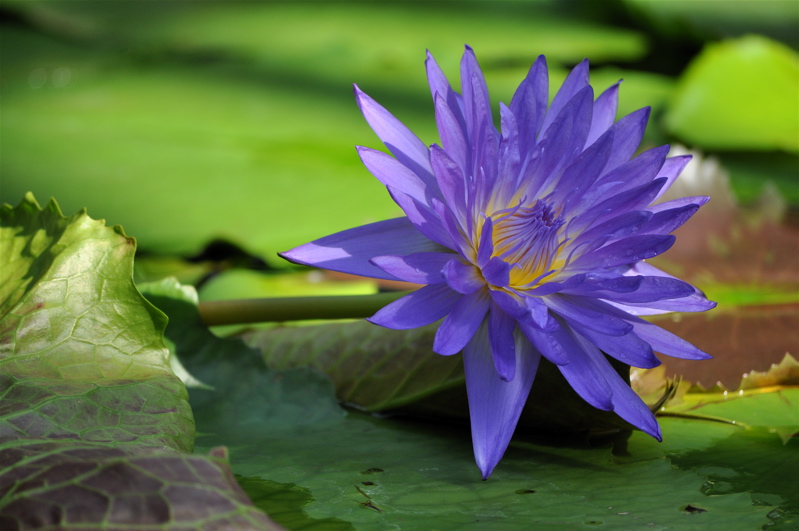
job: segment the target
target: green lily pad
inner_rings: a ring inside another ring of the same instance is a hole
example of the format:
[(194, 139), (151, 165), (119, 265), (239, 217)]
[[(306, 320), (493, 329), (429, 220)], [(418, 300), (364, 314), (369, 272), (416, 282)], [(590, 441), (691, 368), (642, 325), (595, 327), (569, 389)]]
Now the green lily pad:
[[(329, 376), (335, 385), (337, 397), (343, 402), (368, 411), (379, 412), (397, 410), (409, 414), (465, 421), (469, 418), (462, 356), (441, 356), (433, 352), (432, 347), (437, 325), (402, 331), (389, 330), (364, 321), (297, 327), (280, 327), (241, 334), (247, 343), (261, 351), (267, 365), (274, 369), (311, 367)], [(546, 360), (542, 360), (531, 392), (519, 423), (519, 429), (524, 431), (572, 433), (590, 430), (629, 429), (630, 425), (611, 412), (598, 410), (586, 403), (569, 385), (555, 366)], [(623, 378), (629, 378), (629, 367), (608, 358)], [(552, 409), (553, 402), (558, 404), (557, 410)]]
[(774, 434), (760, 428), (745, 431), (739, 430), (729, 437), (719, 439), (704, 450), (683, 451), (671, 458), (673, 463), (683, 469), (690, 469), (708, 477), (702, 489), (708, 496), (727, 495), (731, 493), (750, 493), (755, 504), (774, 507), (768, 514), (776, 529), (793, 529), (799, 522), (799, 495), (795, 486), (795, 479), (799, 473), (799, 454), (795, 440), (788, 442), (787, 447)]
[(799, 386), (787, 387), (748, 390), (730, 391), (723, 391), (719, 393), (688, 393), (679, 404), (670, 405), (663, 409), (663, 414), (705, 417), (753, 428), (762, 428), (779, 435), (785, 443), (799, 432)]
[[(352, 144), (369, 141), (368, 129), (348, 93), (313, 99), (271, 82), (268, 76), (255, 83), (230, 81), (247, 71), (239, 65), (218, 66), (203, 70), (170, 64), (104, 70), (95, 65), (84, 65), (79, 57), (64, 63), (73, 73), (70, 83), (57, 89), (32, 90), (25, 79), (13, 78), (4, 92), (4, 107), (0, 127), (4, 140), (3, 174), (16, 177), (3, 182), (1, 200), (9, 201), (30, 189), (40, 196), (57, 196), (66, 209), (77, 209), (87, 204), (94, 214), (120, 224), (144, 241), (148, 250), (164, 253), (193, 253), (214, 237), (241, 242), (266, 256), (319, 236), (327, 229), (342, 229), (398, 214), (399, 209), (385, 197), (385, 189), (361, 166)], [(281, 223), (282, 231), (258, 229)], [(303, 201), (287, 200), (301, 195)]]
[(41, 529), (46, 528), (70, 530), (113, 528), (150, 530), (163, 529), (259, 529), (277, 531), (282, 529), (255, 507), (237, 484), (230, 470), (224, 449), (213, 449), (210, 456), (181, 455), (174, 452), (153, 450), (132, 454), (126, 449), (98, 445), (50, 440), (22, 440), (0, 444), (0, 460), (3, 464), (3, 472), (0, 476), (0, 526), (4, 529)]
[[(467, 430), (440, 424), (422, 424), (350, 414), (341, 424), (287, 436), (265, 434), (230, 449), (233, 467), (240, 475), (269, 477), (273, 481), (295, 484), (309, 490), (315, 501), (305, 509), (312, 518), (335, 516), (362, 530), (393, 527), (448, 529), (477, 525), (513, 529), (596, 526), (666, 529), (688, 525), (697, 528), (757, 528), (770, 522), (766, 515), (775, 507), (756, 506), (747, 492), (708, 496), (701, 491), (706, 477), (694, 471), (677, 469), (662, 452), (652, 455), (637, 451), (628, 457), (614, 456), (608, 446), (593, 448), (563, 444), (550, 446), (516, 439), (489, 481), (481, 482), (474, 463)], [(216, 444), (218, 438), (201, 438), (197, 444)], [(664, 435), (669, 438), (669, 424), (664, 422)], [(640, 437), (644, 434), (634, 434), (628, 448)]]
[[(266, 367), (259, 351), (247, 346), (239, 339), (223, 339), (212, 334), (202, 322), (197, 309), (197, 294), (193, 287), (181, 285), (173, 279), (164, 280), (143, 285), (142, 290), (146, 297), (171, 317), (165, 333), (182, 364), (190, 374), (206, 386), (192, 389), (190, 397), (196, 420), (202, 417), (206, 426), (215, 425), (218, 435), (231, 444), (264, 431), (281, 430), (290, 427), (336, 423), (345, 412), (337, 405), (330, 380), (318, 372), (307, 369), (272, 371)], [(227, 400), (219, 400), (219, 396), (226, 396)]]
[(315, 296), (360, 295), (377, 293), (377, 284), (371, 279), (353, 277), (353, 280), (344, 282), (326, 279), (321, 271), (311, 271), (298, 273), (268, 274), (240, 269), (234, 269), (218, 275), (205, 284), (199, 294), (200, 300), (205, 301), (270, 297), (311, 295)]
[(795, 153), (799, 151), (799, 101), (796, 96), (799, 85), (799, 54), (784, 45), (760, 36), (748, 36), (741, 38), (708, 45), (692, 63), (680, 79), (665, 118), (665, 123), (670, 132), (686, 142), (707, 149), (783, 150)]
[(210, 456), (188, 456), (194, 444), (194, 424), (185, 387), (171, 370), (163, 338), (166, 317), (139, 294), (132, 280), (135, 241), (118, 228), (90, 219), (84, 210), (66, 218), (53, 200), (43, 210), (29, 193), (17, 207), (0, 206), (0, 463), (0, 529), (82, 529), (101, 526), (146, 526), (150, 529), (214, 527), (281, 529), (255, 508), (233, 478), (224, 448), (213, 450)]
[(311, 518), (302, 509), (314, 501), (308, 490), (291, 484), (282, 484), (256, 477), (246, 477), (238, 475), (236, 479), (240, 486), (247, 492), (254, 504), (289, 529), (299, 529), (311, 531), (349, 531), (354, 529), (350, 523), (336, 518)]
[[(331, 383), (326, 377), (307, 368), (281, 371), (268, 370), (258, 351), (247, 346), (238, 338), (224, 339), (213, 335), (202, 322), (197, 309), (197, 294), (193, 287), (180, 285), (174, 278), (142, 285), (141, 289), (148, 299), (166, 311), (170, 318), (166, 333), (168, 344), (190, 375), (205, 385), (189, 389), (196, 420), (201, 424), (200, 437), (224, 440), (223, 444), (237, 447), (266, 434), (319, 429), (340, 423), (345, 414), (336, 401)], [(350, 525), (329, 515), (313, 518), (306, 514), (305, 507), (313, 501), (307, 491), (290, 483), (273, 482), (268, 473), (238, 478), (256, 506), (268, 512), (275, 521), (292, 529), (351, 529)]]
[(194, 427), (185, 389), (168, 366), (168, 353), (161, 339), (167, 318), (141, 296), (132, 282), (132, 264), (136, 241), (125, 236), (120, 227), (106, 227), (102, 221), (93, 220), (83, 211), (65, 218), (53, 200), (42, 210), (30, 193), (15, 209), (8, 205), (0, 207), (0, 394), (0, 439), (34, 437), (45, 437), (174, 449), (185, 452), (192, 449)]

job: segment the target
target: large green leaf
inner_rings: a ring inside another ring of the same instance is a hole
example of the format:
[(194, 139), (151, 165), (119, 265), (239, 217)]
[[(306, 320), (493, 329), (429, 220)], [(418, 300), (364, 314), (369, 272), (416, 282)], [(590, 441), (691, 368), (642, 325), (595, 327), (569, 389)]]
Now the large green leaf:
[(286, 426), (307, 425), (321, 425), (338, 422), (344, 413), (337, 403), (329, 379), (317, 372), (309, 369), (274, 371), (268, 369), (258, 351), (245, 345), (240, 339), (219, 339), (202, 324), (197, 308), (197, 293), (192, 287), (182, 286), (172, 278), (143, 285), (142, 290), (150, 301), (167, 312), (171, 320), (165, 335), (174, 346), (175, 353), (189, 373), (207, 386), (193, 389), (190, 396), (196, 419), (202, 417), (206, 425), (215, 424), (219, 436), (230, 442), (243, 439), (260, 432), (281, 429)]
[[(259, 80), (235, 82), (248, 71), (242, 64), (212, 66), (201, 70), (182, 64), (129, 65), (125, 68), (104, 69), (77, 56), (65, 61), (74, 79), (66, 87), (31, 90), (26, 77), (18, 76), (5, 86), (3, 111), (0, 126), (4, 140), (2, 201), (32, 190), (39, 196), (55, 195), (68, 210), (88, 205), (92, 212), (124, 227), (147, 243), (150, 251), (192, 253), (214, 236), (239, 241), (260, 252), (278, 251), (318, 236), (327, 229), (342, 229), (398, 214), (398, 208), (385, 197), (385, 191), (361, 165), (352, 145), (371, 141), (369, 133), (349, 93), (311, 98), (273, 82), (268, 75), (257, 75)], [(51, 61), (45, 57), (32, 60), (28, 70)], [(281, 231), (258, 230), (271, 225), (281, 225)]]
[[(341, 422), (345, 414), (336, 401), (331, 383), (326, 377), (309, 369), (275, 371), (267, 369), (259, 352), (247, 346), (239, 339), (224, 339), (214, 336), (203, 324), (197, 310), (197, 292), (191, 286), (182, 286), (173, 278), (141, 285), (141, 289), (149, 299), (167, 312), (171, 319), (165, 334), (174, 356), (178, 356), (192, 376), (198, 378), (206, 386), (190, 390), (191, 403), (200, 426), (200, 437), (222, 441), (227, 445), (238, 446), (268, 434), (276, 435), (297, 431), (325, 429)], [(311, 518), (303, 510), (313, 500), (306, 490), (289, 483), (278, 483), (269, 480), (270, 474), (264, 473), (254, 477), (238, 478), (256, 505), (267, 512), (279, 523), (293, 529), (351, 529), (348, 524), (330, 516)]]
[[(620, 446), (615, 457), (607, 446), (596, 448), (566, 444), (546, 445), (516, 439), (489, 481), (481, 482), (473, 461), (468, 432), (439, 423), (423, 424), (351, 415), (342, 422), (319, 430), (308, 430), (291, 435), (263, 434), (230, 448), (233, 467), (240, 475), (269, 477), (273, 481), (295, 484), (309, 490), (315, 501), (305, 509), (310, 516), (318, 518), (334, 515), (353, 524), (356, 529), (383, 529), (393, 527), (408, 529), (449, 529), (475, 526), (505, 529), (576, 527), (602, 525), (615, 529), (630, 528), (754, 529), (769, 523), (767, 516), (783, 499), (779, 496), (753, 498), (744, 487), (707, 497), (703, 492), (707, 473), (674, 467), (664, 452), (642, 434), (634, 434), (627, 446), (627, 458)], [(694, 437), (709, 441), (726, 439), (737, 428), (715, 423), (693, 422)], [(791, 481), (781, 475), (769, 490), (782, 494), (791, 489)], [(675, 419), (665, 419), (664, 436), (669, 440)], [(197, 444), (218, 444), (219, 438), (201, 438)], [(745, 444), (745, 452), (758, 452), (757, 445)], [(782, 458), (797, 449), (781, 449)], [(681, 439), (672, 446), (679, 448)]]
[(80, 212), (66, 219), (52, 200), (43, 211), (30, 194), (15, 209), (6, 204), (0, 208), (0, 290), (0, 386), (2, 390), (0, 438), (51, 437), (117, 444), (171, 448), (181, 451), (191, 451), (194, 427), (185, 389), (169, 368), (162, 335), (167, 320), (163, 314), (144, 300), (132, 282), (132, 266), (135, 242), (118, 227), (110, 228)]
[(65, 218), (53, 200), (42, 210), (30, 194), (16, 207), (0, 206), (0, 469), (0, 529), (84, 529), (112, 525), (138, 525), (137, 529), (165, 529), (242, 526), (277, 530), (251, 503), (236, 485), (222, 449), (213, 452), (211, 457), (184, 455), (194, 444), (194, 423), (183, 383), (172, 372), (162, 337), (167, 317), (143, 298), (132, 282), (134, 239), (126, 237), (120, 227), (110, 228), (81, 212)]
[(302, 510), (314, 501), (308, 490), (291, 484), (282, 484), (256, 477), (246, 477), (238, 475), (236, 479), (252, 500), (253, 504), (265, 511), (287, 528), (294, 530), (300, 529), (304, 531), (350, 531), (354, 528), (350, 523), (333, 517), (323, 518), (311, 518)]
[(799, 151), (799, 100), (796, 96), (799, 85), (799, 55), (793, 50), (781, 44), (759, 36), (748, 36), (739, 39), (710, 44), (692, 63), (680, 79), (664, 121), (671, 132), (688, 143), (707, 149), (734, 149)]
[(691, 415), (714, 418), (753, 428), (763, 428), (773, 433), (777, 433), (786, 442), (799, 432), (799, 386), (785, 388), (730, 391), (723, 391), (719, 393), (697, 393), (689, 394), (678, 404), (664, 408), (664, 412), (671, 414)]
[[(465, 420), (469, 417), (462, 360), (461, 356), (440, 356), (431, 351), (437, 325), (399, 332), (379, 327), (365, 321), (298, 327), (283, 327), (257, 331), (245, 334), (245, 341), (261, 350), (268, 366), (277, 369), (312, 367), (330, 376), (336, 387), (336, 395), (344, 402), (369, 411), (401, 410), (415, 414)], [(520, 430), (577, 432), (590, 429), (629, 428), (628, 424), (611, 412), (596, 410), (575, 393), (554, 365), (542, 359), (529, 399), (520, 420)], [(616, 368), (626, 379), (629, 375), (629, 366), (616, 364)], [(558, 404), (557, 410), (552, 408), (552, 404)]]
[(134, 529), (138, 531), (156, 531), (186, 529), (246, 529), (279, 530), (283, 528), (276, 525), (254, 506), (236, 482), (227, 462), (226, 451), (222, 448), (212, 450), (210, 456), (179, 455), (170, 451), (153, 451), (131, 454), (127, 449), (82, 443), (40, 440), (21, 440), (0, 444), (0, 461), (4, 467), (0, 479), (0, 529), (59, 529), (76, 531), (90, 529)]

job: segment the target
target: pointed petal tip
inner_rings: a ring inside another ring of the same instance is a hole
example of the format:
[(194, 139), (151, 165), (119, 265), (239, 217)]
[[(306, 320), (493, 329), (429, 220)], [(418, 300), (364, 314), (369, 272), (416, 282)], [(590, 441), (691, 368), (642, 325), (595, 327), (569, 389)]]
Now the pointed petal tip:
[(353, 91), (359, 108), (363, 109), (364, 102), (368, 102), (369, 100), (374, 101), (371, 97), (358, 86), (357, 83), (353, 83)]
[(479, 455), (475, 452), (475, 458), (476, 464), (481, 473), (481, 477), (482, 481), (487, 481), (492, 474), (496, 466), (501, 458), (496, 458), (493, 456), (483, 455)]
[(363, 108), (364, 100), (368, 98), (368, 95), (360, 89), (360, 87), (355, 83), (353, 83), (353, 92), (358, 106), (363, 113)]
[(425, 66), (429, 74), (429, 69), (431, 65), (436, 65), (434, 66), (438, 67), (437, 63), (432, 53), (429, 49), (426, 49), (425, 60)]
[(306, 261), (301, 258), (302, 254), (302, 249), (308, 244), (306, 244), (291, 249), (287, 251), (279, 252), (276, 254), (280, 257), (289, 262), (302, 265), (311, 265)]
[(662, 442), (662, 435), (661, 430), (659, 424), (655, 420), (655, 425), (656, 431), (653, 433), (646, 432), (659, 442)]
[(655, 439), (659, 442), (662, 442), (662, 432), (654, 413), (650, 412), (648, 408), (644, 405), (645, 416), (636, 419), (624, 418), (641, 431)]

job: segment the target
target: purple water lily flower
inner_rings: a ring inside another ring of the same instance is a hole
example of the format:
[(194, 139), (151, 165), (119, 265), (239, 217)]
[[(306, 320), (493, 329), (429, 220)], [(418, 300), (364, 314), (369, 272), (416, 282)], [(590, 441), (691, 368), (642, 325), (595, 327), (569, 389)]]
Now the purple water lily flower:
[(394, 157), (368, 147), (357, 148), (364, 165), (383, 183), (406, 216), (354, 228), (316, 240), (281, 255), (297, 263), (376, 278), (408, 281), (426, 285), (379, 310), (369, 321), (393, 329), (411, 329), (442, 320), (434, 338), (434, 351), (444, 356), (463, 352), (475, 459), (484, 479), (489, 476), (507, 449), (542, 356), (556, 365), (577, 394), (596, 408), (613, 412), (660, 441), (660, 429), (652, 413), (613, 368), (602, 353), (637, 367), (650, 368), (661, 364), (652, 351), (680, 358), (706, 359), (707, 353), (638, 316), (676, 311), (703, 311), (715, 307), (696, 288), (643, 262), (668, 250), (676, 238), (669, 234), (692, 216), (708, 197), (691, 197), (655, 204), (689, 161), (687, 156), (667, 158), (668, 146), (656, 147), (633, 157), (641, 141), (649, 113), (648, 107), (616, 120), (618, 82), (594, 100), (587, 59), (574, 68), (548, 106), (548, 73), (544, 56), (537, 58), (508, 105), (500, 104), (501, 132), (495, 128), (486, 84), (472, 49), (467, 46), (461, 62), (462, 95), (454, 91), (429, 52), (426, 64), (441, 144), (427, 147), (408, 128), (356, 86), (354, 95), (367, 121)]

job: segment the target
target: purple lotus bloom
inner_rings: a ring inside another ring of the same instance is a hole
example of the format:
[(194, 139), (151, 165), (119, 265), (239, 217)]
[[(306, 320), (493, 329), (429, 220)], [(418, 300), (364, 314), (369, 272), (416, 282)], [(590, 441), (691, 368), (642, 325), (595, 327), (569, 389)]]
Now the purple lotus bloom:
[(354, 95), (367, 121), (394, 157), (368, 147), (357, 148), (363, 163), (384, 186), (407, 216), (354, 228), (308, 243), (281, 255), (292, 262), (371, 277), (407, 281), (426, 285), (379, 310), (369, 321), (393, 329), (411, 329), (442, 320), (434, 338), (434, 351), (444, 356), (463, 352), (475, 458), (484, 478), (488, 478), (506, 450), (530, 391), (541, 356), (554, 363), (577, 393), (593, 407), (611, 411), (660, 441), (660, 431), (655, 416), (608, 363), (603, 353), (636, 367), (651, 368), (661, 364), (652, 351), (680, 358), (706, 359), (707, 353), (638, 316), (676, 311), (703, 311), (715, 307), (696, 288), (643, 262), (668, 250), (676, 238), (669, 234), (692, 216), (708, 197), (690, 197), (656, 204), (691, 158), (686, 156), (667, 158), (668, 146), (656, 147), (633, 157), (641, 141), (650, 110), (646, 107), (616, 121), (618, 82), (594, 99), (586, 59), (572, 70), (549, 106), (546, 58), (539, 56), (507, 106), (500, 103), (501, 132), (495, 128), (486, 84), (472, 49), (467, 46), (461, 62), (462, 95), (455, 92), (429, 52), (426, 65), (442, 145), (425, 146), (408, 128), (356, 86)]

